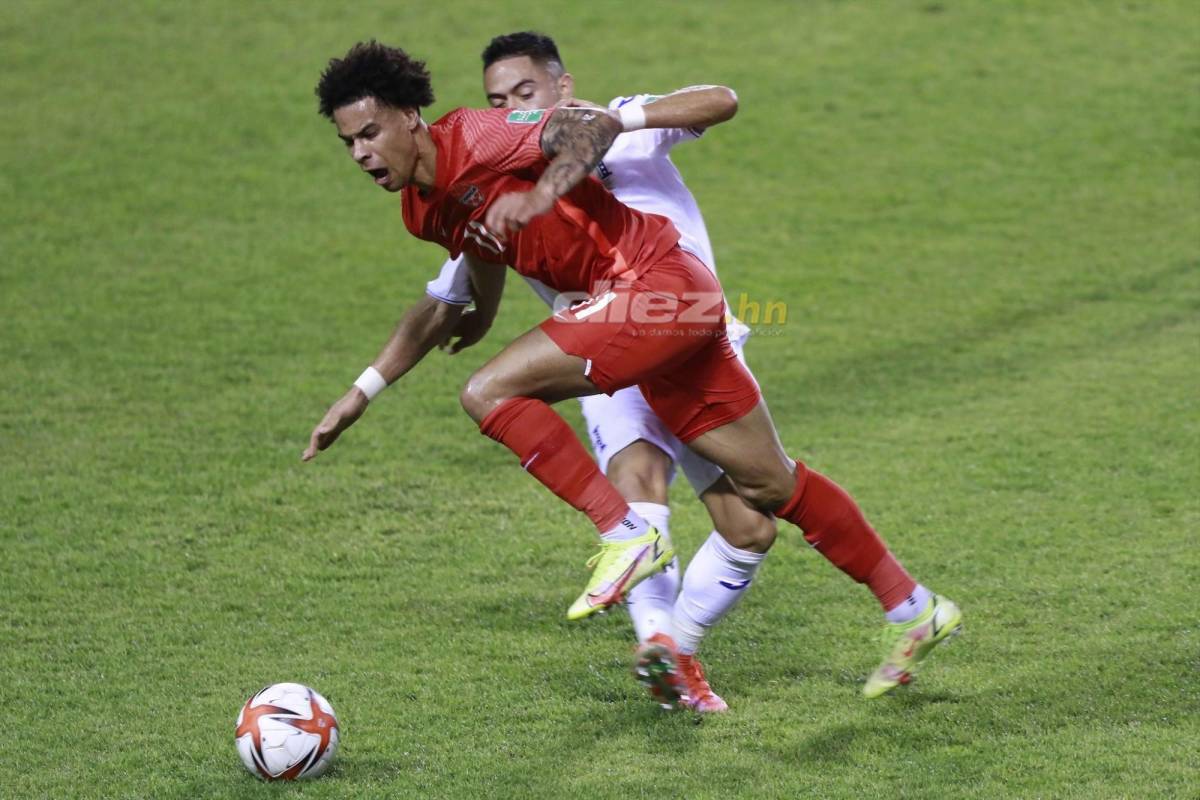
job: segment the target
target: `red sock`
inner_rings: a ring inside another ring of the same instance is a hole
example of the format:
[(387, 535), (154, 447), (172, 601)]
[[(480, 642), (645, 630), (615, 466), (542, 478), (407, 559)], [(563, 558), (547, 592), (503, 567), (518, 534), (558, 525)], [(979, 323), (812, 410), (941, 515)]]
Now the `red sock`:
[(520, 397), (506, 400), (490, 412), (480, 424), (481, 432), (506, 446), (517, 455), (523, 468), (559, 497), (587, 515), (602, 534), (620, 523), (629, 510), (628, 504), (599, 470), (567, 423), (542, 401), (530, 398)]
[(907, 598), (916, 587), (916, 583), (893, 556), (880, 538), (867, 522), (853, 499), (838, 485), (820, 473), (808, 469), (802, 462), (796, 462), (796, 490), (787, 503), (774, 513), (801, 528), (807, 541), (828, 560), (855, 580), (868, 586), (886, 611), (893, 609)]

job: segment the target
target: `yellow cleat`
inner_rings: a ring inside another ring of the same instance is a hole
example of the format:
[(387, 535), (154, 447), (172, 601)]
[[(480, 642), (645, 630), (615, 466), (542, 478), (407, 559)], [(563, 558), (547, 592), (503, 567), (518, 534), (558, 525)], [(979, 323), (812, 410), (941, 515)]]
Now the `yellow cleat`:
[(887, 624), (883, 634), (883, 641), (887, 649), (885, 659), (868, 679), (862, 693), (869, 698), (879, 697), (899, 685), (909, 683), (918, 665), (938, 644), (962, 630), (962, 612), (952, 601), (933, 594), (924, 612), (911, 622), (899, 624)]
[(620, 602), (629, 589), (656, 572), (661, 571), (675, 556), (669, 539), (651, 527), (646, 534), (633, 539), (600, 543), (600, 550), (586, 564), (594, 570), (586, 588), (568, 610), (567, 617), (571, 620), (581, 619), (604, 610)]

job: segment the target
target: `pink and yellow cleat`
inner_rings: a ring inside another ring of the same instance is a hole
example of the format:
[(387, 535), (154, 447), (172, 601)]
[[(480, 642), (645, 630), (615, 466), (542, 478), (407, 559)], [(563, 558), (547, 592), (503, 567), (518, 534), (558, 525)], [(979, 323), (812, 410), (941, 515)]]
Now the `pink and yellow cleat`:
[(863, 688), (863, 694), (869, 698), (878, 697), (901, 685), (909, 685), (918, 666), (938, 644), (961, 632), (963, 616), (958, 606), (948, 599), (934, 594), (921, 614), (910, 623), (886, 625), (882, 637), (886, 653), (883, 661), (869, 678)]
[(626, 593), (638, 583), (655, 573), (663, 570), (674, 559), (674, 550), (668, 537), (651, 527), (645, 534), (634, 539), (602, 542), (599, 551), (586, 563), (593, 571), (588, 583), (583, 592), (568, 609), (567, 619), (576, 620), (602, 612), (622, 601)]

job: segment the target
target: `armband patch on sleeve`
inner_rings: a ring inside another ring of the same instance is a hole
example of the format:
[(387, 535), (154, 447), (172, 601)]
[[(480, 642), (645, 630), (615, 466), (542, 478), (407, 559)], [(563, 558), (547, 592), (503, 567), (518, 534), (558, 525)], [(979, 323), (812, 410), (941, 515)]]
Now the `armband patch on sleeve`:
[(537, 109), (535, 110), (513, 110), (506, 118), (506, 122), (513, 124), (532, 124), (540, 121), (545, 113), (545, 109)]

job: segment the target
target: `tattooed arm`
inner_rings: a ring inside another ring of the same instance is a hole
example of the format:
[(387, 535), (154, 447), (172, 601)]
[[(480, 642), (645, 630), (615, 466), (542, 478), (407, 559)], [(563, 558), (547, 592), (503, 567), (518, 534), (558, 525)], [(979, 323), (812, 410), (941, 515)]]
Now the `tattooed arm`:
[(546, 187), (556, 198), (568, 192), (596, 167), (622, 129), (619, 119), (604, 109), (567, 107), (557, 110), (547, 122), (542, 132), (541, 145), (543, 152), (551, 162), (538, 184), (538, 188)]
[(558, 108), (545, 124), (541, 136), (541, 147), (550, 163), (534, 188), (528, 192), (503, 195), (492, 203), (485, 216), (485, 224), (488, 230), (500, 236), (521, 229), (533, 218), (550, 210), (557, 199), (571, 190), (595, 168), (622, 129), (622, 124), (616, 116), (602, 108)]

